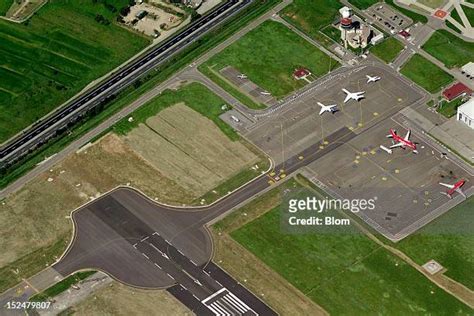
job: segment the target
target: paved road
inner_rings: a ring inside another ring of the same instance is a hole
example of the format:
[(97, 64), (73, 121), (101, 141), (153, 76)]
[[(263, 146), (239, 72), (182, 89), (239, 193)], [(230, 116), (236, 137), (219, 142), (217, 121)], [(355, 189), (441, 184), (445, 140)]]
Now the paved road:
[(12, 163), (43, 144), (50, 138), (54, 136), (62, 129), (66, 128), (68, 124), (76, 121), (90, 109), (98, 105), (109, 97), (117, 93), (134, 82), (145, 74), (159, 65), (206, 33), (215, 26), (244, 8), (254, 0), (247, 0), (242, 1), (230, 0), (219, 7), (209, 14), (196, 21), (182, 32), (171, 38), (159, 46), (150, 50), (133, 62), (114, 73), (106, 80), (41, 121), (36, 123), (29, 129), (24, 131), (0, 149), (0, 161), (4, 163)]

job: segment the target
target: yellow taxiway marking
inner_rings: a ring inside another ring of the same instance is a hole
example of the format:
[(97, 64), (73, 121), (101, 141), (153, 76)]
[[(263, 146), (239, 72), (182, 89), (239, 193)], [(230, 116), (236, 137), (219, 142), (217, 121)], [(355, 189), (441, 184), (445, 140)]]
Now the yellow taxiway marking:
[(273, 180), (269, 180), (268, 182), (271, 186), (272, 185), (275, 183)]
[(330, 143), (326, 140), (324, 141), (323, 142), (324, 145), (328, 145)]
[(280, 173), (283, 173), (284, 171), (284, 169), (280, 169)]
[(272, 176), (272, 177), (276, 175), (276, 174), (273, 170), (271, 173), (270, 171), (270, 176)]
[(324, 149), (324, 146), (322, 145), (319, 146), (320, 149)]
[(375, 150), (371, 150), (370, 153), (373, 155), (376, 153)]
[(286, 174), (282, 173), (280, 176), (281, 179), (282, 177), (282, 179), (286, 177)]
[(353, 131), (354, 129), (355, 128), (351, 126), (347, 128), (349, 128), (349, 130)]
[(362, 127), (363, 125), (363, 123), (358, 123), (358, 127)]
[(362, 154), (363, 156), (367, 155), (367, 152), (363, 151), (365, 152), (362, 152)]
[(299, 156), (298, 158), (299, 160), (303, 160), (305, 158), (303, 156)]

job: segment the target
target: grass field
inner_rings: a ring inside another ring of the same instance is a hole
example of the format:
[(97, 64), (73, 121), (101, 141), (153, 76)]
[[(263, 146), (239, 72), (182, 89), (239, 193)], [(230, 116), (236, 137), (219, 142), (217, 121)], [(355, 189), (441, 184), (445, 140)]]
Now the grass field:
[(441, 106), (442, 107), (439, 107), (437, 111), (446, 117), (449, 118), (453, 117), (457, 112), (457, 108), (464, 103), (461, 97), (456, 99), (450, 102), (446, 101), (442, 101)]
[(453, 77), (420, 55), (416, 54), (402, 67), (400, 72), (407, 77), (431, 93), (437, 92), (443, 87), (447, 85), (453, 81)]
[(370, 52), (381, 59), (387, 63), (389, 63), (393, 61), (403, 49), (404, 47), (399, 41), (392, 37), (389, 37), (381, 43), (377, 44), (377, 45), (370, 48)]
[(445, 66), (449, 68), (460, 67), (473, 60), (474, 52), (474, 43), (465, 42), (447, 31), (443, 30), (437, 30), (423, 46), (422, 48), (431, 55), (445, 64)]
[[(200, 67), (200, 69), (211, 68), (216, 71), (230, 65), (245, 73), (251, 81), (268, 91), (275, 97), (280, 98), (303, 86), (307, 82), (295, 80), (292, 75), (294, 70), (299, 67), (307, 67), (315, 77), (319, 77), (338, 66), (338, 63), (280, 23), (272, 21), (267, 21), (212, 58)], [(254, 56), (263, 56), (266, 58), (260, 59)]]
[[(52, 110), (85, 87), (88, 83), (111, 70), (141, 50), (149, 44), (149, 40), (140, 35), (130, 32), (114, 23), (117, 14), (110, 11), (100, 2), (94, 3), (92, 1), (70, 2), (52, 1), (40, 9), (27, 23), (18, 24), (0, 20), (0, 142), (4, 141)], [(96, 15), (101, 15), (111, 23), (107, 25), (98, 23), (95, 19)], [(127, 5), (128, 0), (119, 0), (113, 4), (118, 8)]]
[(276, 207), (252, 221), (232, 232), (231, 236), (302, 292), (330, 313), (336, 315), (379, 314), (391, 314), (406, 315), (415, 313), (436, 314), (468, 314), (471, 310), (455, 298), (437, 287), (412, 267), (351, 227), (344, 230), (339, 229), (335, 232), (300, 234), (289, 234), (282, 231), (280, 220), (280, 208)]
[(474, 222), (474, 198), (472, 197), (466, 201), (452, 209), (429, 225), (395, 245), (404, 252), (421, 265), (432, 259), (434, 259), (447, 268), (446, 275), (472, 289), (474, 288), (474, 275), (472, 272), (474, 269), (474, 233), (471, 228)]
[(117, 316), (140, 315), (192, 315), (194, 314), (167, 292), (163, 290), (142, 290), (128, 287), (115, 281), (112, 285), (102, 288), (95, 292), (84, 301), (75, 306), (69, 308), (62, 313), (63, 316), (68, 315), (84, 316), (97, 315), (113, 315)]
[(358, 8), (362, 10), (364, 10), (368, 8), (374, 4), (380, 2), (377, 0), (349, 0), (350, 3)]
[(0, 3), (0, 14), (1, 16), (5, 16), (5, 15), (8, 11), (11, 6), (14, 2), (14, 0), (1, 0)]
[(113, 131), (120, 135), (124, 135), (140, 124), (145, 122), (149, 118), (155, 115), (162, 110), (172, 105), (182, 102), (186, 104), (194, 110), (213, 121), (231, 140), (238, 140), (240, 137), (232, 128), (218, 117), (226, 111), (221, 108), (225, 103), (224, 101), (202, 85), (197, 83), (191, 83), (184, 88), (177, 91), (169, 90), (164, 91), (161, 95), (132, 113), (133, 122), (128, 122), (128, 117), (123, 119), (113, 127)]
[[(461, 6), (465, 14), (471, 25), (471, 26), (474, 25), (474, 8), (471, 8), (463, 5)], [(464, 25), (461, 18), (458, 13), (457, 10), (453, 9), (450, 14), (454, 19), (462, 25)]]
[(303, 31), (311, 36), (316, 37), (320, 29), (333, 22), (334, 18), (339, 14), (338, 11), (343, 5), (337, 0), (294, 0), (291, 4), (284, 9), (280, 13), (283, 18), (296, 26)]
[[(187, 191), (192, 192), (197, 198), (207, 193), (223, 182), (244, 170), (252, 171), (251, 167), (259, 162), (260, 158), (239, 141), (230, 141), (213, 122), (187, 106), (183, 103), (179, 103), (161, 111), (156, 115), (147, 119), (145, 123), (130, 131), (125, 137), (125, 141), (131, 148), (168, 178), (177, 182)], [(255, 172), (251, 173), (255, 176)]]

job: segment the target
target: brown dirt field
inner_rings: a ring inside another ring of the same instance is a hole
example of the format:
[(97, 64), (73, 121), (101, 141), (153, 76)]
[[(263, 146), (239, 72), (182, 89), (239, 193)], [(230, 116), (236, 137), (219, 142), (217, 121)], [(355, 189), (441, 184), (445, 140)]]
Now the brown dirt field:
[(0, 267), (4, 266), (33, 251), (56, 242), (60, 237), (72, 231), (72, 222), (68, 217), (71, 211), (85, 203), (90, 199), (119, 185), (130, 184), (162, 202), (171, 203), (190, 203), (193, 199), (192, 195), (174, 182), (166, 178), (155, 169), (144, 161), (123, 143), (121, 139), (113, 134), (109, 134), (103, 138), (96, 144), (84, 150), (69, 157), (49, 171), (44, 173), (26, 185), (22, 189), (3, 200), (0, 205), (0, 248), (2, 252), (0, 259)]
[(99, 290), (77, 306), (68, 309), (68, 311), (77, 316), (84, 315), (90, 316), (101, 315), (127, 316), (130, 315), (155, 315), (159, 316), (176, 315), (195, 315), (167, 292), (160, 290), (148, 291), (131, 288), (114, 281), (111, 285)]
[[(328, 315), (326, 311), (307, 297), (277, 273), (270, 268), (237, 242), (230, 237), (229, 233), (262, 215), (281, 203), (281, 190), (273, 190), (260, 197), (226, 217), (211, 228), (214, 244), (215, 255), (213, 260), (227, 271), (242, 284), (266, 302), (276, 311), (282, 315)], [(284, 185), (291, 185), (293, 180), (289, 179)]]
[(253, 153), (241, 142), (232, 142), (225, 136), (213, 122), (181, 103), (162, 110), (158, 115), (147, 119), (146, 124), (142, 124), (137, 128), (133, 129), (125, 138), (128, 145), (168, 178), (176, 181), (186, 189), (193, 192), (198, 198), (245, 168), (249, 168), (260, 160), (258, 156)]

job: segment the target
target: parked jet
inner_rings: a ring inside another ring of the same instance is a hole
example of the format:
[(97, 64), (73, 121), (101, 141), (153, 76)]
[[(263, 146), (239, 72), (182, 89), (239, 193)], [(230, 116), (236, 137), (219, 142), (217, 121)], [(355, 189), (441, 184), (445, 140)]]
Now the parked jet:
[(337, 112), (337, 106), (336, 104), (332, 105), (327, 105), (327, 106), (319, 102), (316, 103), (321, 107), (321, 108), (319, 115), (321, 115), (326, 112), (329, 112), (333, 113)]
[(409, 131), (408, 129), (406, 136), (404, 138), (398, 135), (396, 131), (392, 129), (390, 129), (390, 134), (386, 136), (388, 137), (386, 138), (392, 138), (392, 141), (393, 145), (389, 147), (391, 149), (400, 147), (404, 149), (408, 147), (416, 154), (418, 153), (417, 148), (415, 143), (409, 140), (411, 133), (410, 129)]
[(444, 186), (448, 188), (449, 189), (445, 192), (441, 192), (441, 194), (443, 194), (447, 196), (451, 199), (453, 194), (456, 192), (463, 196), (465, 198), (467, 197), (461, 189), (461, 187), (465, 184), (466, 180), (462, 179), (453, 184), (439, 183), (439, 184)]
[(267, 91), (261, 91), (260, 94), (263, 95), (267, 96), (271, 95), (271, 93)]
[(365, 91), (357, 92), (351, 92), (345, 89), (341, 89), (346, 93), (346, 99), (345, 97), (344, 103), (352, 99), (358, 101), (364, 98), (364, 95)]
[(367, 75), (366, 74), (367, 80), (368, 78), (367, 83), (374, 82), (375, 82), (381, 79), (381, 77), (379, 76), (373, 76), (373, 77), (369, 75)]
[(243, 74), (238, 75), (237, 77), (240, 79), (247, 79), (247, 75), (246, 75), (242, 73)]

